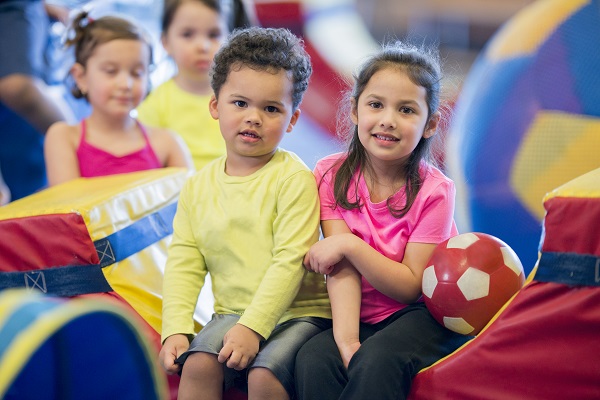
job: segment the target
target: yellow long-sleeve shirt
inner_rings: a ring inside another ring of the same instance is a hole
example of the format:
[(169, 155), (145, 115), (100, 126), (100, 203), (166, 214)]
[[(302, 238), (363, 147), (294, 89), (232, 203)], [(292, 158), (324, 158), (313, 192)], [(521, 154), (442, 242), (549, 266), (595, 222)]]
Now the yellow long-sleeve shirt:
[(332, 317), (323, 276), (305, 270), (302, 264), (303, 258), (311, 245), (318, 240), (319, 204), (315, 179), (311, 172), (295, 154), (279, 149), (268, 164), (250, 176), (242, 177), (225, 175), (225, 157), (215, 160), (188, 180), (181, 192), (174, 223), (174, 232), (168, 255), (163, 287), (163, 319), (162, 340), (175, 333), (194, 335), (193, 314), (206, 274), (211, 273), (216, 313), (241, 315), (239, 322), (267, 339), (277, 323), (304, 316)]

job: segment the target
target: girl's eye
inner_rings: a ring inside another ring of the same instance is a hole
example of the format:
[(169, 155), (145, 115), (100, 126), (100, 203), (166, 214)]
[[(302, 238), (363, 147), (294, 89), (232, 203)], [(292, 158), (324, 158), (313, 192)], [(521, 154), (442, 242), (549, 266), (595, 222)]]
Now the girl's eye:
[(382, 104), (379, 102), (370, 102), (368, 105), (372, 108), (373, 108), (377, 109), (382, 108)]
[(400, 107), (400, 112), (406, 114), (414, 113), (414, 110), (408, 107)]
[(220, 40), (222, 37), (223, 36), (221, 31), (219, 30), (215, 31), (211, 31), (208, 36), (209, 36), (209, 38), (214, 40), (215, 39)]
[(246, 102), (241, 100), (237, 100), (233, 102), (236, 106), (242, 108), (246, 106)]
[(145, 71), (141, 69), (137, 70), (132, 71), (132, 76), (136, 77), (137, 78), (142, 77), (144, 75)]
[(268, 106), (264, 108), (266, 109), (265, 110), (270, 113), (275, 113), (279, 111), (279, 109), (277, 107), (273, 106)]

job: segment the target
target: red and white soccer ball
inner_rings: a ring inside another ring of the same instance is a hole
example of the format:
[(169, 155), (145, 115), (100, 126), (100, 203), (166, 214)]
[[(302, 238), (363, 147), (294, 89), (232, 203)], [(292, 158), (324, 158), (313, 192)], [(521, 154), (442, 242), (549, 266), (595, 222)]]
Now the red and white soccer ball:
[(474, 335), (478, 334), (504, 304), (523, 287), (525, 279), (523, 267), (515, 252), (505, 243), (496, 237), (482, 233), (465, 233), (449, 239), (436, 247), (424, 272), (422, 288), (426, 305), (435, 319), (450, 330), (463, 334)]

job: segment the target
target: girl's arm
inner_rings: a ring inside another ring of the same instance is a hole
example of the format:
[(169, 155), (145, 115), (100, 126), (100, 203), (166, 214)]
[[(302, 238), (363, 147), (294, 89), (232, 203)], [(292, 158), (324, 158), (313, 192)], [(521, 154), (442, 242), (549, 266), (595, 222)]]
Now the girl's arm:
[(339, 238), (342, 253), (371, 285), (380, 292), (402, 303), (409, 304), (415, 301), (420, 297), (422, 288), (422, 280), (424, 269), (436, 246), (434, 243), (413, 243), (409, 242), (406, 246), (404, 257), (401, 263), (391, 260), (374, 249), (364, 241), (352, 234), (347, 234)]
[(77, 133), (77, 128), (72, 127), (63, 122), (57, 122), (49, 128), (45, 137), (44, 148), (44, 154), (48, 184), (50, 187), (80, 177), (79, 164), (76, 155), (76, 144), (73, 140), (73, 132)]
[(308, 268), (316, 272), (329, 274), (337, 263), (345, 259), (376, 289), (386, 295), (402, 303), (409, 304), (417, 300), (421, 296), (422, 275), (428, 261), (435, 248), (436, 244), (424, 243), (408, 243), (406, 247), (403, 262), (399, 263), (388, 258), (377, 251), (351, 232), (329, 235), (314, 245), (307, 256)]
[(182, 167), (187, 168), (193, 170), (194, 166), (191, 154), (187, 146), (180, 136), (170, 131), (165, 131), (168, 143), (169, 143), (168, 149), (169, 149), (167, 156), (165, 167)]
[[(343, 258), (335, 264), (334, 268), (327, 276), (327, 288), (331, 305), (334, 337), (344, 364), (347, 368), (352, 357), (360, 346), (359, 332), (361, 294), (361, 278), (358, 272), (347, 259)], [(321, 227), (325, 238), (342, 234), (351, 234), (344, 220), (322, 220)], [(317, 263), (315, 258), (320, 256), (320, 248), (312, 246), (305, 260), (308, 268), (311, 264), (311, 258)], [(330, 249), (334, 254), (336, 249)], [(320, 272), (329, 272), (325, 270)]]

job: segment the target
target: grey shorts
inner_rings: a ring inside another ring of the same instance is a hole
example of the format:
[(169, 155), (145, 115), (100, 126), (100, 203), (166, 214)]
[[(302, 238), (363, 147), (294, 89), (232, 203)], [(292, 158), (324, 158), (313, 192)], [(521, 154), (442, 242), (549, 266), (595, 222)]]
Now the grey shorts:
[[(294, 371), (296, 354), (302, 345), (315, 335), (331, 327), (331, 320), (317, 317), (302, 317), (277, 325), (268, 339), (261, 342), (259, 351), (249, 368), (261, 367), (269, 369), (278, 379), (291, 396), (295, 393), (294, 382)], [(232, 314), (213, 314), (212, 318), (203, 328), (191, 343), (188, 351), (180, 356), (176, 362), (183, 364), (190, 354), (196, 352), (203, 352), (217, 355), (223, 347), (223, 338), (226, 332), (237, 323), (240, 317)], [(224, 390), (234, 387), (247, 392), (247, 370), (237, 371), (227, 367), (224, 363)]]

